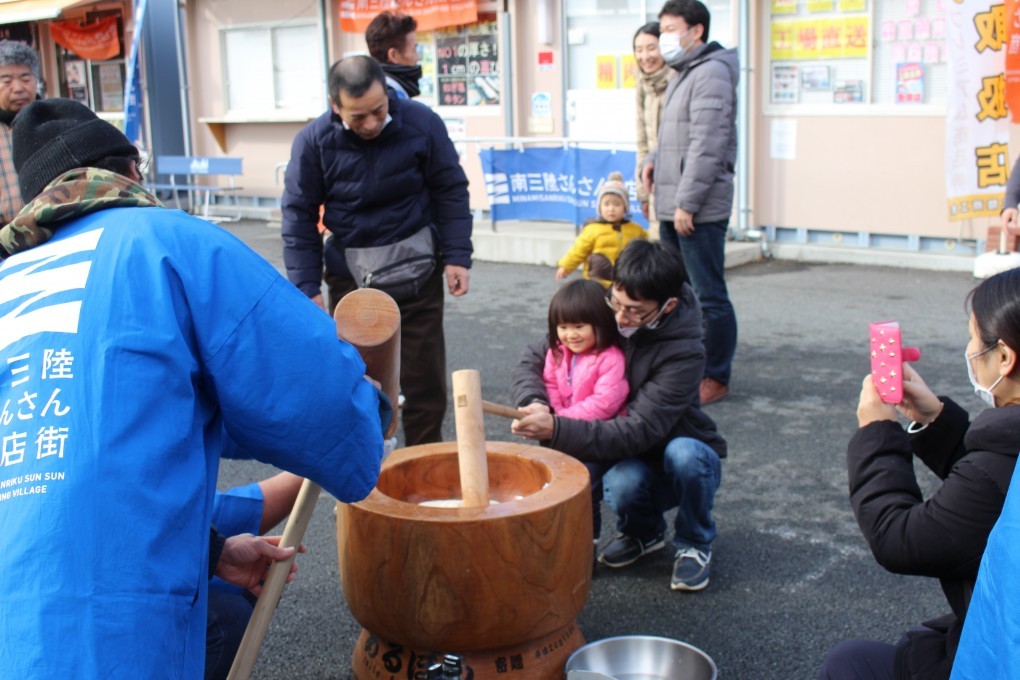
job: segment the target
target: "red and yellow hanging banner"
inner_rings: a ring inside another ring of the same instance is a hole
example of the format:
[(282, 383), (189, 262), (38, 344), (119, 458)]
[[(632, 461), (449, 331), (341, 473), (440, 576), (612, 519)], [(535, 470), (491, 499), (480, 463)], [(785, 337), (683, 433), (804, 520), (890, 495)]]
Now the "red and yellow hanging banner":
[(478, 21), (477, 0), (340, 0), (341, 29), (346, 32), (364, 33), (371, 20), (384, 11), (400, 12), (411, 16), (417, 21), (417, 31), (429, 31), (441, 28), (475, 23)]
[(1005, 26), (1007, 37), (1005, 44), (1006, 49), (1005, 62), (1005, 91), (1006, 103), (1011, 115), (1012, 122), (1020, 124), (1020, 0), (1005, 0)]
[(950, 63), (946, 117), (946, 188), (949, 220), (954, 221), (977, 217), (997, 217), (1003, 209), (1002, 201), (1012, 159), (1008, 151), (1009, 123), (1004, 92), (1003, 55), (1007, 41), (1006, 16), (1003, 3), (991, 4), (985, 0), (955, 0), (946, 4), (947, 41)]
[(74, 21), (50, 22), (50, 28), (51, 36), (56, 43), (69, 50), (81, 58), (96, 61), (106, 60), (118, 56), (121, 52), (117, 21), (117, 17), (108, 17), (83, 26)]

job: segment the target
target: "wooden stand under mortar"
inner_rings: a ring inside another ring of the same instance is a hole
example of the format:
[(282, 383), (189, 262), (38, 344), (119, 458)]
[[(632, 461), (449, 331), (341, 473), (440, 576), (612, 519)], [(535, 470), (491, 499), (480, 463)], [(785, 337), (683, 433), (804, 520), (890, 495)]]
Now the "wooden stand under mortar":
[[(338, 506), (338, 548), (342, 586), (351, 612), (364, 628), (354, 653), (353, 669), (356, 679), (414, 677), (444, 653), (461, 654), (474, 679), (562, 680), (565, 660), (585, 642), (575, 622), (590, 587), (592, 554), (591, 501), (588, 473), (582, 463), (559, 452), (525, 444), (485, 442), (476, 372), (454, 373), (454, 409), (477, 409), (467, 420), (457, 413), (458, 442), (425, 445), (395, 451), (385, 462), (376, 489), (362, 502)], [(419, 505), (422, 501), (456, 498), (472, 499), (465, 508), (442, 508)]]

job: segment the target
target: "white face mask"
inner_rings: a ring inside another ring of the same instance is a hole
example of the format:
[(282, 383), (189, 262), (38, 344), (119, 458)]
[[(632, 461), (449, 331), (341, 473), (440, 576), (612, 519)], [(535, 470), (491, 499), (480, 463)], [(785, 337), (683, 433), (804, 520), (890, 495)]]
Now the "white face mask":
[(654, 330), (659, 326), (664, 314), (666, 306), (672, 301), (676, 300), (676, 298), (671, 298), (664, 302), (660, 307), (652, 320), (646, 322), (639, 326), (631, 327), (626, 327), (620, 326), (617, 322), (617, 327), (619, 332), (622, 337), (627, 338), (633, 336), (636, 331), (642, 328), (650, 330)]
[(691, 29), (690, 28), (682, 34), (666, 33), (661, 34), (659, 40), (659, 47), (660, 53), (665, 62), (670, 65), (676, 65), (683, 57), (687, 49), (681, 45), (681, 38), (689, 33)]
[(973, 354), (967, 354), (965, 349), (965, 355), (967, 366), (969, 379), (974, 389), (975, 393), (981, 401), (990, 407), (995, 407), (995, 396), (991, 393), (1003, 378), (1001, 374), (990, 387), (986, 388), (980, 385), (972, 366), (972, 359), (982, 355), (994, 349), (997, 345), (992, 346)]
[(661, 306), (657, 315), (650, 321), (645, 324), (644, 327), (650, 330), (654, 330), (659, 326), (662, 319), (664, 315), (664, 310), (671, 300), (675, 300), (675, 298), (670, 298)]

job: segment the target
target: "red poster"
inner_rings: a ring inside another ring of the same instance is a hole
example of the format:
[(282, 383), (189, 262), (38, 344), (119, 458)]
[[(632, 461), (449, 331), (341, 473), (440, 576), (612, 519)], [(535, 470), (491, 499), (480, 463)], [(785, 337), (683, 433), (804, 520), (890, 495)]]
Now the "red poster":
[(478, 19), (477, 8), (477, 0), (340, 0), (340, 9), (341, 29), (346, 32), (364, 32), (371, 20), (380, 13), (387, 10), (410, 15), (417, 21), (417, 31), (428, 31), (446, 27), (476, 23)]
[(1011, 114), (1012, 123), (1020, 123), (1020, 0), (1005, 0), (1005, 10), (1007, 37), (1006, 41), (1005, 72), (1006, 104)]
[(115, 57), (121, 53), (121, 48), (116, 17), (108, 17), (83, 26), (74, 21), (52, 22), (50, 26), (51, 35), (54, 41), (72, 52), (81, 58), (96, 61), (106, 60)]

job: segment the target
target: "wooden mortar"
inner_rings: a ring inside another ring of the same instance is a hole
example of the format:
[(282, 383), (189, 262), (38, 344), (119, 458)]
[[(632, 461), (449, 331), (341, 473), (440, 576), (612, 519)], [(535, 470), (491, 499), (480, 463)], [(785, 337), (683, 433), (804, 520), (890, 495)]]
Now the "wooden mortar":
[(365, 629), (354, 655), (353, 672), (358, 679), (376, 678), (381, 671), (400, 678), (441, 653), (462, 653), (476, 680), (515, 677), (531, 680), (562, 679), (565, 659), (585, 641), (574, 623), (588, 596), (592, 565), (591, 494), (587, 470), (578, 460), (556, 451), (526, 444), (486, 442), (489, 496), (497, 504), (476, 507), (440, 508), (419, 505), (421, 501), (461, 497), (461, 485), (456, 442), (447, 442), (397, 450), (385, 461), (376, 489), (362, 502), (338, 506), (338, 550), (342, 585), (350, 611)]

